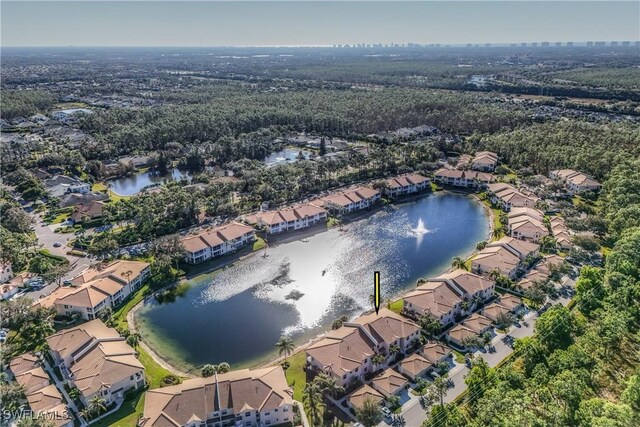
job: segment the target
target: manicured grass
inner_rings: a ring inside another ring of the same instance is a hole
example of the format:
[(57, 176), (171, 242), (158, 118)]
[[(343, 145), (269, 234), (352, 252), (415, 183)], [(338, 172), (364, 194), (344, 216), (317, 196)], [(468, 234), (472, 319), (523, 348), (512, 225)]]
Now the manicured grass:
[(403, 307), (403, 300), (401, 299), (398, 300), (393, 302), (389, 305), (389, 309), (394, 312), (400, 314), (401, 311)]
[(127, 327), (127, 320), (126, 318), (129, 311), (136, 305), (143, 300), (149, 289), (149, 285), (145, 284), (139, 289), (136, 292), (131, 299), (130, 299), (113, 313), (113, 316), (116, 320), (119, 326)]
[(123, 402), (122, 406), (115, 412), (94, 423), (95, 426), (102, 426), (135, 427), (137, 424), (139, 417), (143, 412), (145, 397), (145, 393), (141, 391)]
[(287, 360), (290, 364), (289, 368), (286, 371), (287, 384), (295, 390), (293, 396), (295, 400), (302, 401), (302, 392), (306, 384), (306, 372), (303, 370), (306, 362), (306, 354), (303, 350), (289, 357)]
[(93, 192), (106, 192), (108, 188), (107, 187), (104, 183), (100, 182), (97, 182), (93, 184), (92, 189)]
[(137, 350), (139, 354), (138, 359), (142, 364), (145, 368), (145, 375), (150, 388), (159, 388), (161, 384), (163, 378), (168, 375), (172, 375), (172, 373), (161, 366), (141, 347), (138, 347)]
[(253, 244), (253, 251), (256, 251), (262, 249), (266, 246), (265, 240), (259, 237), (256, 237), (256, 239)]
[(337, 218), (333, 217), (329, 217), (329, 219), (327, 223), (327, 226), (330, 227), (338, 226), (339, 225), (341, 221)]
[(57, 224), (61, 223), (65, 221), (70, 217), (70, 213), (66, 212), (64, 212), (59, 214), (49, 223), (52, 224)]
[(108, 194), (110, 199), (112, 203), (115, 203), (120, 201), (121, 200), (129, 198), (129, 196), (121, 196), (117, 194), (110, 190), (109, 189)]
[(459, 363), (465, 363), (465, 359), (464, 355), (460, 352), (452, 348), (452, 350), (454, 357), (455, 361)]

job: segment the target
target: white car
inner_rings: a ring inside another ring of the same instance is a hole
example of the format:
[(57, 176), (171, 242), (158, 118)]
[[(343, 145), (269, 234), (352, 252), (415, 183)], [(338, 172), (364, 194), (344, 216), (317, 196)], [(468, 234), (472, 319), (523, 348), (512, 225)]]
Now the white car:
[(386, 407), (382, 407), (382, 412), (385, 418), (391, 418), (392, 415), (390, 410)]

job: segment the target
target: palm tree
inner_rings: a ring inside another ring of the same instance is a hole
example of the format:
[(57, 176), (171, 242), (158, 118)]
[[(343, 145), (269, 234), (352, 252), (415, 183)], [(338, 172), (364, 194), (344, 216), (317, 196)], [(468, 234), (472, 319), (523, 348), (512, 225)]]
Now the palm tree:
[(69, 390), (68, 394), (71, 399), (76, 400), (80, 397), (81, 394), (78, 388), (76, 387), (74, 387)]
[(440, 322), (433, 316), (429, 314), (423, 314), (420, 319), (420, 324), (422, 328), (426, 331), (428, 335), (433, 336), (440, 332), (441, 328)]
[(394, 427), (403, 427), (406, 425), (406, 421), (402, 415), (394, 415), (391, 422), (391, 426)]
[(133, 332), (127, 337), (126, 341), (131, 347), (136, 348), (141, 340), (141, 336), (138, 332)]
[(383, 418), (381, 407), (378, 403), (368, 397), (363, 403), (361, 407), (356, 410), (356, 417), (360, 423), (367, 427), (372, 427), (377, 425), (382, 422)]
[(495, 227), (491, 234), (493, 239), (496, 240), (502, 237), (503, 233), (503, 231), (502, 227)]
[(302, 399), (305, 410), (309, 416), (312, 425), (321, 425), (322, 421), (322, 417), (325, 407), (321, 390), (317, 382), (311, 382), (306, 384), (303, 390)]
[(322, 393), (331, 397), (335, 399), (339, 395), (343, 394), (345, 391), (344, 387), (339, 386), (335, 378), (324, 373), (321, 373), (313, 379), (318, 383)]
[(471, 305), (470, 301), (466, 300), (463, 300), (461, 304), (460, 303), (460, 308), (464, 311), (470, 310), (469, 309)]
[(86, 407), (79, 411), (79, 416), (85, 420), (87, 420), (91, 419), (91, 411), (89, 410), (90, 409)]
[(226, 362), (221, 362), (221, 363), (217, 365), (217, 373), (226, 373), (230, 371), (230, 364)]
[(491, 270), (489, 274), (489, 278), (495, 281), (499, 281), (498, 280), (502, 274), (502, 272), (497, 268), (495, 268)]
[(289, 337), (285, 336), (282, 336), (276, 344), (276, 348), (279, 350), (279, 354), (280, 356), (285, 355), (285, 360), (293, 351), (295, 347), (293, 340)]
[(484, 302), (484, 298), (481, 295), (477, 294), (473, 296), (472, 301), (473, 305), (477, 308), (482, 306)]
[(481, 241), (476, 244), (476, 250), (479, 251), (483, 250), (487, 245), (487, 242), (485, 241)]
[(434, 381), (432, 386), (435, 392), (439, 397), (441, 407), (444, 406), (444, 396), (448, 388), (448, 381), (447, 374), (439, 377)]
[(210, 377), (214, 375), (217, 371), (217, 366), (215, 365), (210, 364), (206, 364), (202, 367), (201, 372), (201, 376), (204, 378)]
[(106, 403), (105, 399), (98, 395), (96, 395), (90, 399), (88, 407), (91, 414), (99, 415), (103, 412), (106, 411)]
[(372, 362), (374, 366), (378, 366), (385, 362), (385, 356), (379, 353), (377, 353), (372, 357), (371, 362)]
[(457, 256), (453, 258), (451, 266), (454, 268), (458, 269), (462, 269), (467, 270), (467, 267), (465, 261), (461, 257)]
[(401, 349), (400, 346), (394, 344), (389, 347), (389, 354), (394, 357), (401, 353)]

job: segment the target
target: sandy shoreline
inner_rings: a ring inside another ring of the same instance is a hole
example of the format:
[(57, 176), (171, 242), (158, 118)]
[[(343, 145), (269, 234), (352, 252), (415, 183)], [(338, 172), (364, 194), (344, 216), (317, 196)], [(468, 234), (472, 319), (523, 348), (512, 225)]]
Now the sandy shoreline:
[[(270, 245), (277, 245), (300, 240), (328, 230), (332, 228), (324, 225), (318, 225), (307, 229), (296, 231), (282, 235), (272, 236), (268, 243)], [(477, 202), (481, 204), (489, 220), (488, 226), (489, 230), (486, 240), (490, 240), (493, 229), (493, 211), (482, 202), (476, 194), (444, 190), (437, 193), (428, 193), (401, 200), (398, 204), (410, 203), (420, 198), (430, 194), (446, 193), (461, 194), (472, 196)], [(180, 369), (165, 359), (145, 343), (141, 341), (141, 345), (158, 364), (164, 368), (178, 375), (190, 378), (197, 376)], [(246, 254), (213, 265), (207, 268), (198, 271), (196, 275), (206, 274), (211, 273), (241, 260), (254, 253), (253, 251)], [(136, 331), (135, 318), (135, 313), (140, 309), (147, 299), (152, 297), (147, 297), (134, 306), (127, 315), (127, 322), (131, 331)], [(372, 210), (363, 212), (348, 218), (344, 222), (345, 226), (352, 222), (368, 217), (385, 208), (387, 206), (381, 206)], [(314, 343), (323, 338), (328, 331), (326, 331), (302, 344), (298, 345), (288, 357), (290, 357), (304, 350)], [(264, 363), (259, 363), (248, 367), (253, 368), (272, 366), (283, 361), (285, 357), (279, 356)], [(407, 289), (406, 291), (393, 297), (395, 301), (412, 289)], [(477, 251), (475, 250), (465, 258), (471, 258)], [(451, 266), (443, 272), (451, 271)], [(374, 311), (373, 310), (363, 312), (363, 314)]]

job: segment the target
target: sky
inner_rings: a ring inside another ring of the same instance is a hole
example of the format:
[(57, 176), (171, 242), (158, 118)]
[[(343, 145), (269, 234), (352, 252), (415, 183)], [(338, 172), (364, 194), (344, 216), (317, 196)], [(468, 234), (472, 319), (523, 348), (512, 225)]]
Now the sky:
[(579, 41), (640, 40), (640, 1), (450, 1), (403, 2), (399, 1), (339, 1), (335, 2), (303, 1), (274, 2), (270, 1), (195, 1), (110, 1), (2, 1), (0, 5), (1, 19), (1, 46), (246, 46), (323, 45), (363, 43), (440, 43), (444, 44)]

